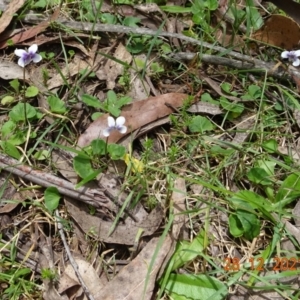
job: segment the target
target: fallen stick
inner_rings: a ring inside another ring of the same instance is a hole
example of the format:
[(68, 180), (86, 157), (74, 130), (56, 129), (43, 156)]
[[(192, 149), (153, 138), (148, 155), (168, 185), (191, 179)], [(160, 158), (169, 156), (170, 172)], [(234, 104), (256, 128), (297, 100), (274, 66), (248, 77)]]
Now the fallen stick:
[(56, 187), (61, 194), (83, 202), (91, 205), (97, 208), (105, 207), (111, 210), (113, 206), (111, 199), (105, 195), (105, 191), (98, 189), (94, 189), (86, 187), (81, 187), (77, 189), (75, 187), (72, 183), (48, 173), (32, 169), (31, 167), (22, 164), (18, 161), (3, 154), (0, 154), (0, 168), (15, 175), (19, 176), (25, 180), (27, 180), (46, 188), (49, 187)]

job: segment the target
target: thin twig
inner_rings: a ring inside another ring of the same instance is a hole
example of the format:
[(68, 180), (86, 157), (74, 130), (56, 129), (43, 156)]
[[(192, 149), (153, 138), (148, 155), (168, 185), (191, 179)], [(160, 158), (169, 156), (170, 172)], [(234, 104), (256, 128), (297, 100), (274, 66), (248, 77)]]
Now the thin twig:
[[(234, 69), (243, 70), (250, 70), (253, 72), (267, 72), (271, 76), (278, 78), (287, 78), (291, 79), (291, 76), (288, 71), (287, 68), (283, 68), (282, 65), (278, 67), (278, 63), (261, 61), (257, 59), (253, 59), (252, 62), (244, 61), (237, 60), (229, 58), (212, 55), (196, 53), (186, 52), (179, 52), (170, 56), (170, 58), (179, 61), (189, 61), (194, 59), (197, 54), (200, 61), (209, 64), (226, 66)], [(296, 72), (291, 69), (290, 71)]]
[[(218, 46), (177, 33), (172, 33), (163, 31), (159, 32), (157, 30), (153, 30), (145, 28), (122, 26), (124, 25), (102, 24), (97, 24), (86, 22), (82, 22), (70, 21), (63, 19), (58, 19), (55, 23), (63, 25), (68, 28), (72, 30), (77, 30), (87, 32), (91, 32), (92, 29), (94, 33), (104, 32), (113, 33), (135, 34), (175, 38), (194, 44), (198, 45), (204, 48), (213, 50), (222, 54), (223, 55), (228, 55), (235, 58), (243, 61), (247, 61), (252, 63), (256, 60), (251, 57), (240, 53)], [(27, 14), (24, 20), (26, 22), (34, 24), (39, 24), (42, 19), (35, 16), (37, 15)]]
[(94, 300), (94, 298), (86, 285), (78, 269), (78, 266), (72, 255), (64, 234), (64, 232), (62, 224), (60, 221), (61, 218), (59, 214), (58, 210), (56, 210), (56, 218), (59, 232), (66, 251), (67, 255), (77, 277), (79, 282), (81, 285), (86, 296), (89, 300)]
[(3, 154), (0, 154), (0, 168), (13, 174), (19, 176), (24, 179), (32, 182), (46, 188), (49, 187), (56, 187), (61, 194), (89, 204), (97, 208), (104, 207), (108, 207), (111, 211), (114, 206), (111, 200), (99, 189), (93, 189), (85, 187), (80, 187), (77, 190), (73, 184), (61, 178), (55, 176), (51, 174), (40, 171), (35, 170), (28, 166), (20, 164), (20, 162)]

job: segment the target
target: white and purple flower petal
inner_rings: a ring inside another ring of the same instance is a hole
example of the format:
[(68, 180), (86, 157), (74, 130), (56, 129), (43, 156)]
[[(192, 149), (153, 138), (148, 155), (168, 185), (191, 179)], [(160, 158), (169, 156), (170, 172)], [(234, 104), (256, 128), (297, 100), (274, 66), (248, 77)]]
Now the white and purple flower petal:
[(300, 55), (300, 50), (297, 50), (293, 51), (284, 51), (281, 53), (281, 57), (285, 59), (288, 59), (293, 65), (294, 66), (299, 66), (300, 64), (300, 60), (298, 58)]
[(103, 135), (106, 137), (108, 137), (112, 131), (116, 130), (120, 132), (122, 134), (126, 133), (128, 127), (124, 126), (126, 120), (125, 117), (121, 116), (119, 117), (115, 120), (113, 117), (109, 116), (108, 119), (108, 126), (107, 128), (103, 130)]
[(41, 55), (37, 54), (38, 46), (35, 44), (33, 44), (33, 45), (29, 47), (28, 52), (22, 49), (15, 49), (14, 53), (15, 53), (16, 56), (20, 57), (18, 61), (19, 66), (24, 67), (32, 61), (36, 63), (40, 62), (42, 59)]

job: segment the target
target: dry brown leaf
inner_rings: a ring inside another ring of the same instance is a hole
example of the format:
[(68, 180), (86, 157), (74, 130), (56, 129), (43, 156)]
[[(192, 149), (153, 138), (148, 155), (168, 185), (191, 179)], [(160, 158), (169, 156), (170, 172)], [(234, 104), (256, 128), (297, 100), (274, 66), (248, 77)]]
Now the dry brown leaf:
[[(24, 75), (23, 76), (24, 68), (20, 67), (18, 64), (11, 62), (5, 61), (1, 61), (0, 64), (0, 77), (5, 80), (20, 79), (22, 79), (23, 81)], [(25, 72), (25, 79), (27, 80), (29, 79), (29, 75), (26, 69)]]
[(197, 102), (188, 108), (187, 111), (193, 113), (200, 113), (212, 115), (218, 115), (223, 113), (223, 110), (218, 107), (220, 106), (211, 103), (205, 102)]
[(240, 98), (228, 95), (223, 92), (220, 87), (220, 84), (215, 81), (209, 77), (204, 74), (199, 72), (199, 77), (204, 81), (220, 96), (226, 97), (224, 98), (237, 102), (241, 101), (240, 100)]
[[(117, 276), (110, 282), (107, 285), (100, 293), (95, 295), (95, 299), (108, 300), (123, 300), (128, 299), (135, 300), (146, 299), (144, 300), (153, 299), (153, 292), (155, 284), (159, 274), (163, 273), (165, 266), (168, 261), (169, 257), (173, 254), (179, 233), (184, 223), (185, 215), (181, 213), (185, 210), (185, 198), (186, 188), (184, 179), (179, 178), (175, 180), (174, 191), (172, 196), (172, 200), (174, 203), (174, 213), (175, 213), (172, 238), (171, 235), (167, 235), (161, 246), (159, 238), (153, 238), (132, 262), (121, 270)], [(156, 256), (154, 255), (159, 247), (159, 250)], [(149, 270), (149, 266), (151, 266), (151, 270)]]
[[(106, 80), (107, 84), (107, 89), (114, 89), (115, 87), (115, 82), (116, 78), (122, 74), (123, 74), (124, 69), (124, 65), (114, 60), (110, 59), (110, 61), (109, 59), (102, 70), (102, 68), (97, 71), (96, 74), (99, 80)], [(125, 63), (130, 64), (132, 60), (132, 56), (131, 55), (123, 45), (124, 44), (120, 43), (119, 44), (114, 54), (114, 58)]]
[[(116, 277), (105, 286), (99, 293), (95, 295), (95, 300), (122, 300), (129, 299), (131, 300), (152, 299), (153, 290), (155, 285), (156, 277), (173, 243), (173, 239), (169, 236), (167, 236), (159, 248), (159, 238), (153, 238), (139, 254), (130, 264), (123, 268)], [(146, 287), (145, 293), (145, 297), (143, 298), (147, 275), (149, 271), (149, 266), (151, 266), (149, 277)], [(159, 250), (155, 258), (153, 265), (151, 263), (158, 246)]]
[(10, 23), (15, 14), (23, 5), (26, 1), (27, 0), (12, 0), (9, 4), (7, 8), (2, 15), (0, 19), (0, 35), (5, 30)]
[[(11, 38), (7, 38), (14, 44), (19, 44), (24, 41), (32, 38), (39, 34), (39, 33), (43, 31), (49, 26), (51, 22), (57, 19), (59, 15), (60, 9), (57, 9), (49, 19), (37, 25), (38, 26), (31, 27), (27, 30), (19, 33), (15, 35)], [(0, 43), (0, 49), (2, 49), (8, 46), (7, 44), (7, 40), (6, 40)], [(15, 1), (18, 2), (18, 0)]]
[(148, 83), (143, 79), (141, 77), (141, 73), (139, 73), (140, 69), (136, 64), (137, 60), (142, 62), (147, 63), (147, 59), (146, 55), (142, 54), (137, 56), (136, 56), (132, 63), (133, 68), (130, 69), (129, 74), (130, 72), (130, 77), (131, 87), (129, 93), (128, 91), (128, 96), (130, 96), (131, 97), (133, 102), (138, 101), (138, 100), (148, 98), (150, 94), (150, 87)]
[(182, 227), (185, 223), (186, 218), (186, 214), (184, 214), (184, 211), (186, 211), (185, 198), (186, 200), (186, 187), (185, 180), (182, 178), (177, 178), (174, 183), (174, 188), (171, 199), (172, 199), (173, 203), (174, 211), (175, 218), (172, 230), (173, 234), (173, 236), (178, 237), (181, 229)]
[(300, 17), (299, 13), (300, 9), (300, 4), (296, 2), (293, 0), (269, 0), (267, 1), (271, 2), (287, 13), (290, 16), (299, 24), (300, 24)]
[(222, 30), (221, 29), (217, 29), (214, 34), (216, 39), (223, 47), (227, 47), (227, 48), (231, 47), (236, 51), (241, 51), (245, 44), (245, 43), (244, 39), (240, 36), (236, 34), (231, 33), (226, 33)]
[[(151, 97), (145, 100), (135, 102), (131, 104), (124, 107), (121, 115), (125, 117), (126, 121), (126, 125), (128, 128), (127, 134), (150, 123), (166, 116), (170, 115), (173, 111), (166, 103), (170, 105), (175, 108), (181, 107), (183, 103), (187, 96), (186, 94), (178, 93), (170, 93), (155, 97)], [(90, 144), (92, 140), (99, 138), (107, 139), (103, 135), (103, 130), (107, 128), (107, 119), (108, 115), (106, 114), (95, 120), (79, 138), (78, 141), (78, 147), (84, 147)], [(115, 143), (119, 141), (124, 135), (116, 131), (111, 133), (108, 140), (109, 143)]]
[[(92, 295), (96, 294), (104, 288), (107, 282), (104, 279), (104, 277), (99, 277), (97, 273), (91, 264), (80, 258), (74, 258), (78, 266), (78, 270), (81, 276), (89, 291)], [(72, 295), (78, 297), (73, 298), (77, 300), (79, 295), (81, 299), (87, 299), (85, 295), (82, 295), (82, 290), (80, 284), (76, 275), (74, 269), (71, 264), (68, 264), (60, 280), (59, 284), (59, 288), (58, 290), (60, 294), (72, 288)], [(69, 297), (71, 295), (68, 293)]]
[(298, 24), (293, 20), (291, 18), (280, 15), (273, 15), (268, 18), (263, 27), (252, 35), (251, 37), (256, 40), (261, 41), (270, 45), (276, 46), (285, 49), (290, 50), (297, 47), (300, 39), (300, 29)]
[[(76, 55), (75, 56), (72, 62), (70, 63), (63, 69), (61, 71), (65, 78), (68, 78), (73, 76), (77, 74), (81, 71), (90, 67), (86, 61), (82, 60), (83, 59)], [(64, 80), (60, 74), (58, 74), (49, 80), (48, 79), (47, 85), (49, 90), (50, 90), (54, 88), (59, 87), (65, 84)]]
[(109, 243), (113, 243), (129, 245), (133, 245), (139, 229), (143, 229), (143, 233), (142, 236), (151, 236), (159, 227), (163, 217), (163, 210), (159, 206), (149, 214), (144, 210), (142, 206), (139, 206), (133, 215), (139, 222), (135, 222), (128, 216), (124, 222), (120, 221), (113, 233), (108, 235), (112, 227), (113, 223), (108, 221), (105, 221), (96, 215), (91, 215), (87, 207), (78, 201), (69, 198), (66, 204), (69, 213), (84, 232), (89, 235), (95, 236), (100, 240)]

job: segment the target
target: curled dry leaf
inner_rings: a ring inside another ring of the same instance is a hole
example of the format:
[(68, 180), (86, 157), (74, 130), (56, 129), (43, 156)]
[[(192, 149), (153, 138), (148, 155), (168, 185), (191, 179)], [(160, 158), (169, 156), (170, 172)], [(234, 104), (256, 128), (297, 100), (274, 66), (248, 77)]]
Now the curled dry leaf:
[[(126, 125), (128, 129), (127, 134), (152, 122), (169, 115), (174, 112), (170, 107), (165, 104), (168, 104), (172, 107), (177, 108), (183, 105), (184, 100), (187, 98), (187, 94), (177, 93), (170, 93), (162, 95), (155, 97), (151, 97), (145, 100), (135, 102), (132, 104), (125, 106), (122, 111), (121, 115), (125, 117), (126, 121)], [(78, 144), (79, 147), (84, 147), (88, 145), (95, 139), (99, 138), (106, 139), (103, 135), (103, 131), (107, 128), (107, 120), (108, 114), (103, 115), (92, 123), (90, 125), (84, 133), (79, 137)], [(108, 143), (115, 143), (119, 141), (123, 136), (120, 132), (115, 131), (109, 136)]]
[(96, 72), (96, 76), (101, 80), (106, 80), (108, 89), (114, 89), (115, 85), (115, 81), (118, 76), (122, 74), (123, 74), (124, 69), (124, 65), (119, 62), (120, 61), (124, 63), (130, 64), (132, 60), (132, 56), (122, 44), (120, 42), (114, 54), (114, 58), (117, 60), (111, 60), (113, 59), (108, 60), (103, 69), (102, 68), (100, 69)]
[(10, 23), (15, 14), (23, 5), (26, 1), (24, 0), (12, 0), (6, 8), (5, 12), (2, 15), (0, 19), (0, 33), (4, 32), (4, 31)]
[[(81, 276), (89, 291), (92, 295), (96, 294), (104, 288), (107, 282), (106, 283), (105, 277), (99, 277), (96, 271), (91, 264), (80, 258), (74, 258), (78, 266), (78, 270)], [(68, 264), (59, 282), (59, 288), (58, 290), (60, 294), (69, 290), (68, 294), (70, 297), (70, 290), (73, 295), (72, 299), (81, 299), (82, 295), (78, 298), (76, 297), (81, 289), (81, 295), (83, 292), (78, 281), (78, 279), (71, 264)]]
[(273, 15), (268, 18), (263, 27), (252, 35), (251, 37), (256, 40), (261, 41), (270, 45), (280, 47), (283, 49), (291, 50), (292, 49), (298, 47), (298, 43), (300, 39), (300, 28), (298, 24), (293, 20), (291, 18), (280, 15)]
[(112, 243), (129, 245), (133, 245), (137, 236), (139, 229), (143, 229), (143, 233), (142, 236), (151, 236), (159, 227), (163, 218), (163, 212), (162, 208), (158, 206), (148, 214), (144, 209), (140, 205), (134, 215), (137, 220), (137, 223), (128, 216), (124, 222), (119, 222), (112, 234), (108, 235), (112, 227), (113, 222), (101, 220), (97, 215), (91, 215), (88, 209), (78, 201), (69, 198), (66, 204), (69, 213), (84, 232), (89, 235), (95, 236), (100, 240), (108, 243)]
[[(49, 26), (51, 22), (56, 20), (58, 17), (60, 10), (61, 9), (57, 9), (49, 19), (43, 22), (42, 22), (36, 26), (32, 27), (25, 31), (23, 31), (17, 34), (10, 38), (6, 38), (15, 44), (20, 44), (20, 43), (38, 35), (39, 33), (44, 31)], [(6, 40), (0, 42), (0, 49), (2, 49), (8, 46)], [(15, 1), (19, 3), (19, 0)]]
[(120, 300), (129, 299), (133, 300), (148, 299), (154, 299), (153, 291), (155, 286), (155, 283), (160, 274), (162, 274), (170, 256), (173, 254), (175, 247), (181, 228), (184, 224), (185, 220), (185, 215), (181, 213), (185, 210), (185, 199), (186, 187), (184, 179), (178, 178), (174, 184), (174, 190), (177, 190), (172, 195), (172, 200), (174, 203), (174, 211), (173, 234), (166, 236), (162, 244), (161, 243), (159, 238), (153, 238), (145, 247), (134, 260), (131, 261), (127, 266), (123, 268), (115, 278), (107, 284), (100, 294), (95, 294), (96, 298), (100, 296), (102, 300)]
[(193, 113), (200, 113), (212, 115), (218, 115), (223, 113), (223, 110), (218, 107), (220, 106), (211, 103), (205, 102), (197, 102), (188, 108), (187, 111)]
[[(1, 61), (0, 64), (0, 77), (5, 80), (19, 79), (22, 80), (23, 78), (23, 74), (24, 70), (18, 65), (16, 63), (10, 62)], [(29, 75), (27, 71), (25, 69), (25, 79), (27, 80), (29, 79)]]

